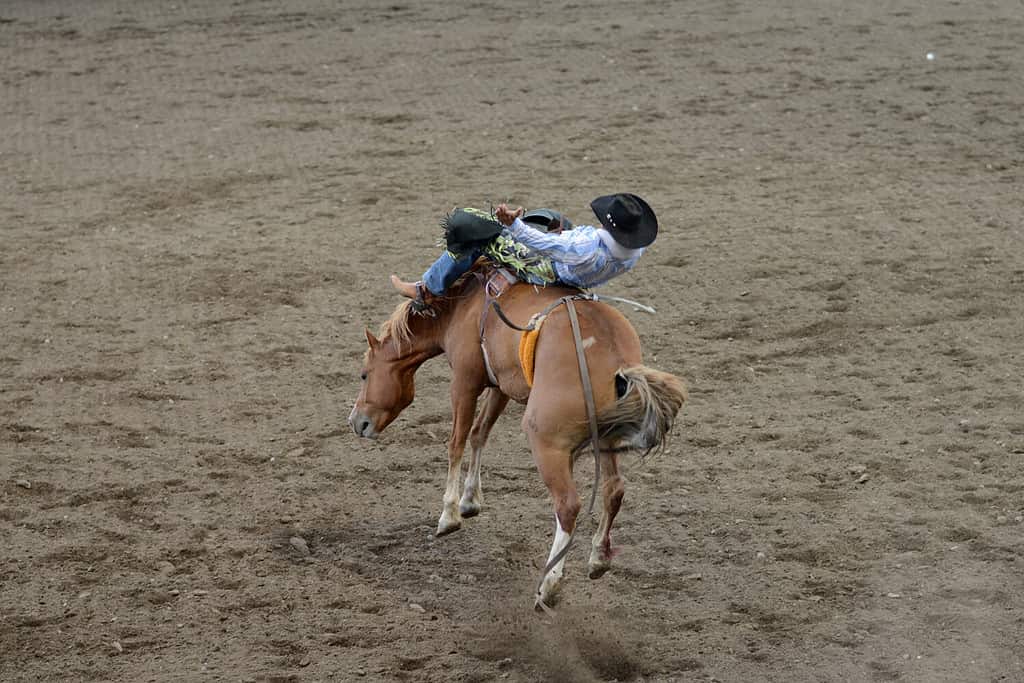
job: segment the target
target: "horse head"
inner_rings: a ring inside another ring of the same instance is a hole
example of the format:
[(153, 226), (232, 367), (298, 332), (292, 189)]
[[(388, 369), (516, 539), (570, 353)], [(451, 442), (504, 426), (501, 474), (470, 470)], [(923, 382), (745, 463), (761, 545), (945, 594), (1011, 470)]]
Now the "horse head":
[(414, 377), (418, 364), (410, 363), (408, 358), (401, 355), (393, 338), (387, 338), (383, 341), (377, 339), (370, 331), (365, 330), (368, 347), (361, 373), (361, 387), (349, 418), (349, 423), (358, 437), (376, 438), (413, 400), (415, 394)]

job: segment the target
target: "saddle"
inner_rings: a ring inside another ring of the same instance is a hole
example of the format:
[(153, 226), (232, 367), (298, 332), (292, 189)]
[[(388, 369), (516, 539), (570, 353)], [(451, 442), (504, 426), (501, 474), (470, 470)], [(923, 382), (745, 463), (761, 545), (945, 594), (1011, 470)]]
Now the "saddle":
[[(485, 301), (479, 324), (479, 337), (486, 373), (492, 385), (497, 386), (498, 383), (492, 369), (486, 346), (486, 340), (484, 331), (488, 313), (492, 304), (515, 283), (519, 280), (513, 272), (501, 266), (490, 263), (472, 273), (483, 282)], [(532, 366), (529, 382), (532, 388)], [(482, 258), (478, 263), (487, 263)]]

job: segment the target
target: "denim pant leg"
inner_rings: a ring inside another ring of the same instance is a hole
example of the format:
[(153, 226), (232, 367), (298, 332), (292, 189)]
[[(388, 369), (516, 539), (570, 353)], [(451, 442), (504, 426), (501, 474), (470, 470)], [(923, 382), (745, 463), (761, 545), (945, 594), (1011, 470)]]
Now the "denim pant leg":
[(441, 295), (462, 275), (468, 271), (482, 253), (480, 249), (471, 249), (456, 259), (450, 252), (446, 251), (432, 264), (424, 274), (422, 278), (423, 285), (434, 295)]

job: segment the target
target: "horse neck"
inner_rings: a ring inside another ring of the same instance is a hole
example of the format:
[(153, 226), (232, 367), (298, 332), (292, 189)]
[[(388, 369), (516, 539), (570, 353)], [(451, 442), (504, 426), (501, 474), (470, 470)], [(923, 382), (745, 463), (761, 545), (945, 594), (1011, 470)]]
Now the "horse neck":
[(442, 340), (444, 327), (440, 323), (440, 316), (432, 318), (415, 314), (407, 310), (405, 317), (409, 335), (398, 335), (393, 328), (383, 341), (389, 347), (392, 360), (414, 371), (427, 360), (443, 353)]
[[(446, 341), (449, 329), (453, 326), (460, 325), (473, 326), (475, 335), (478, 315), (471, 312), (471, 304), (482, 291), (476, 277), (467, 277), (452, 288), (448, 296), (438, 302), (434, 307), (434, 314), (430, 316), (418, 315), (407, 309), (404, 313), (404, 319), (409, 331), (408, 339), (402, 339), (400, 344), (392, 331), (390, 340), (395, 361), (399, 362), (415, 371), (425, 361), (448, 351)], [(465, 335), (455, 335), (460, 339)]]

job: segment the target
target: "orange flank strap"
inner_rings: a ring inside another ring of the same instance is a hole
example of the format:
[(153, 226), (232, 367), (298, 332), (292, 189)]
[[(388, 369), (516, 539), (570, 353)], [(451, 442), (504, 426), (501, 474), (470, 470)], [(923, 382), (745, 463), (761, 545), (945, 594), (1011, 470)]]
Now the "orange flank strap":
[(541, 327), (546, 316), (542, 316), (536, 319), (534, 328), (528, 331), (521, 332), (521, 336), (518, 353), (521, 367), (528, 386), (532, 388), (534, 380), (535, 360), (536, 345)]

